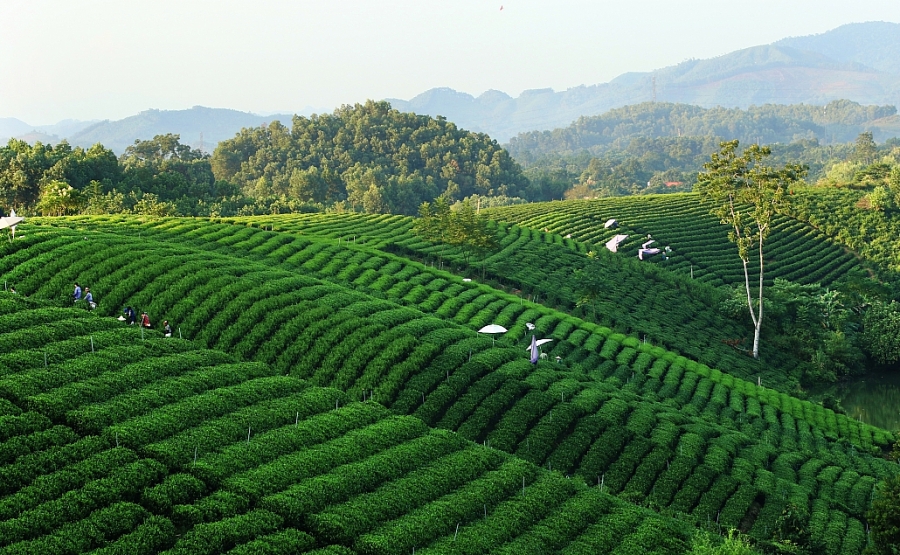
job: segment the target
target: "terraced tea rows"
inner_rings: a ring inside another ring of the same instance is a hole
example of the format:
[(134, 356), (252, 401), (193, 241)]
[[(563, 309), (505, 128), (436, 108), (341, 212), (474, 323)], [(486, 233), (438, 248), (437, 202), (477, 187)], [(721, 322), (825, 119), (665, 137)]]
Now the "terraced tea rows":
[[(653, 536), (660, 554), (683, 552), (692, 528), (621, 501), (584, 484), (444, 431), (431, 430), (419, 419), (395, 415), (376, 403), (352, 403), (338, 390), (312, 387), (258, 363), (236, 363), (223, 353), (198, 349), (190, 343), (122, 327), (90, 346), (90, 338), (59, 333), (45, 337), (47, 351), (66, 356), (45, 366), (27, 348), (10, 350), (6, 359), (21, 361), (17, 370), (3, 366), (0, 450), (0, 553), (150, 553), (349, 553), (396, 554), (430, 546), (442, 553), (504, 553), (513, 550), (535, 553), (568, 545), (604, 545), (611, 551), (626, 553), (639, 549)], [(50, 313), (86, 321), (88, 334), (107, 321), (72, 309), (31, 309), (20, 300), (1, 299), (2, 322), (14, 321), (20, 332), (39, 330)], [(613, 535), (592, 526), (597, 519), (627, 522), (635, 529)], [(129, 364), (123, 365), (122, 351), (130, 350)], [(88, 392), (83, 398), (69, 395), (75, 389)], [(52, 418), (38, 411), (53, 406)]]
[[(485, 211), (493, 218), (531, 228), (544, 230), (595, 245), (602, 245), (616, 234), (626, 234), (630, 237), (620, 246), (620, 251), (633, 256), (649, 234), (656, 240), (656, 246), (671, 246), (674, 254), (665, 264), (671, 270), (686, 273), (692, 272), (695, 279), (717, 285), (742, 283), (744, 278), (734, 247), (727, 239), (728, 227), (720, 224), (700, 202), (699, 194), (680, 194), (614, 198), (590, 201), (571, 201), (509, 206)], [(775, 218), (772, 232), (766, 244), (767, 261), (766, 280), (782, 278), (799, 283), (820, 283), (827, 285), (848, 274), (861, 276), (865, 273), (853, 255), (812, 227), (785, 216)], [(604, 222), (615, 218), (619, 223), (619, 229), (604, 229)]]
[[(237, 231), (198, 220), (163, 220), (144, 223), (132, 218), (77, 219), (78, 225), (122, 233), (135, 233), (161, 240), (192, 244), (202, 248), (278, 264), (285, 268), (354, 287), (364, 287), (368, 293), (387, 296), (400, 302), (422, 304), (425, 311), (431, 311), (446, 299), (432, 297), (435, 287), (442, 289), (448, 278), (459, 281), (445, 273), (425, 271), (424, 267), (394, 254), (366, 249), (343, 240), (339, 232), (337, 241), (323, 241), (307, 234), (305, 226), (312, 216), (281, 216), (276, 227), (271, 218), (252, 218), (245, 221), (258, 229), (242, 227)], [(718, 290), (658, 268), (600, 252), (604, 284), (586, 317), (596, 315), (602, 326), (647, 339), (706, 364), (728, 369), (730, 373), (755, 380), (759, 373), (771, 386), (789, 390), (788, 370), (796, 367), (798, 361), (773, 353), (765, 353), (763, 366), (731, 347), (730, 342), (747, 334), (748, 330), (721, 315), (717, 302), (725, 296)], [(515, 284), (526, 292), (521, 295), (552, 304), (563, 303), (573, 308), (578, 295), (572, 270), (598, 272), (583, 255), (551, 242), (553, 236), (523, 228), (503, 226), (502, 250), (491, 258), (491, 271), (496, 279)], [(427, 256), (441, 248), (425, 244), (401, 229), (390, 244), (392, 249)], [(361, 221), (354, 231), (369, 230), (366, 236), (384, 246), (387, 234), (398, 229), (394, 219), (385, 219), (384, 228), (371, 217), (357, 216)], [(295, 229), (299, 231), (261, 235), (262, 228)], [(325, 224), (311, 222), (312, 232), (324, 234)], [(576, 245), (556, 235), (560, 243)], [(348, 221), (349, 215), (334, 225), (340, 231), (339, 223)]]
[[(621, 349), (625, 348), (625, 359), (634, 357), (639, 342), (632, 340), (630, 345), (623, 344), (625, 337), (597, 327), (586, 326), (576, 320), (533, 305), (525, 309), (525, 303), (497, 293), (488, 288), (459, 282), (453, 283), (440, 278), (430, 281), (427, 289), (422, 288), (421, 302), (412, 304), (425, 311), (436, 310), (437, 315), (450, 320), (466, 322), (460, 315), (468, 317), (470, 326), (477, 328), (493, 320), (511, 327), (513, 337), (524, 333), (526, 321), (534, 320), (540, 329), (553, 330), (548, 334), (558, 340), (550, 354), (558, 353), (566, 356), (566, 360), (586, 368), (593, 368), (601, 361), (619, 357)], [(281, 352), (285, 347), (283, 338), (296, 336), (294, 331), (278, 336), (274, 334), (273, 328), (282, 325), (291, 310), (285, 309), (264, 322), (251, 320), (253, 313), (258, 318), (271, 313), (263, 308), (243, 313), (244, 309), (260, 299), (260, 292), (250, 294), (247, 285), (242, 285), (220, 272), (210, 284), (200, 287), (197, 282), (180, 283), (178, 288), (193, 292), (188, 300), (179, 290), (168, 296), (158, 296), (153, 309), (158, 312), (181, 314), (189, 312), (195, 315), (187, 322), (210, 322), (204, 329), (192, 328), (191, 335), (199, 332), (213, 344), (223, 325), (230, 325), (230, 315), (240, 314), (249, 318), (241, 323), (253, 328), (255, 337), (266, 337), (275, 342), (274, 351)], [(356, 263), (333, 264), (336, 268), (342, 266), (347, 278), (368, 273), (368, 279), (374, 283), (374, 268), (381, 268), (385, 261), (379, 258), (372, 259), (367, 253), (348, 249), (346, 256), (359, 258)], [(417, 316), (412, 310), (405, 313), (394, 305), (384, 302), (383, 309), (392, 311), (390, 317), (397, 321), (386, 321), (382, 329), (398, 325)], [(311, 248), (287, 258), (304, 269), (310, 269), (310, 260), (315, 261), (323, 249)], [(316, 293), (307, 293), (305, 297), (289, 298), (279, 297), (281, 306), (289, 307), (298, 301), (324, 295), (330, 289), (315, 289)], [(150, 284), (157, 272), (165, 271), (165, 266), (161, 266), (132, 283)], [(347, 299), (339, 294), (325, 311), (347, 306)], [(112, 292), (111, 298), (119, 305), (118, 297), (126, 298), (133, 293), (127, 288)], [(294, 360), (286, 358), (291, 352), (281, 356), (280, 365), (285, 369), (290, 368)], [(265, 281), (276, 274), (253, 274), (254, 281)], [(152, 293), (157, 289), (150, 285), (135, 297), (140, 301), (147, 292)], [(339, 361), (323, 370), (326, 375), (338, 371)], [(605, 336), (586, 343), (586, 332)], [(236, 270), (240, 276), (247, 271), (248, 266), (241, 264)], [(282, 286), (269, 284), (264, 287), (270, 292)], [(193, 280), (210, 279), (209, 273), (203, 278), (195, 272)], [(174, 306), (165, 305), (160, 299), (177, 301)], [(246, 343), (238, 348), (243, 353), (245, 349), (254, 347)], [(221, 287), (228, 279), (232, 284), (228, 290)], [(224, 308), (231, 301), (238, 301), (236, 307)], [(365, 359), (367, 354), (357, 351), (358, 359)], [(367, 270), (363, 270), (362, 260), (369, 260)], [(364, 337), (373, 330), (367, 329), (357, 336)], [(806, 419), (802, 411), (797, 411), (797, 418)], [(367, 316), (377, 309), (364, 308)], [(227, 335), (228, 342), (222, 347), (229, 347), (233, 340)], [(654, 358), (665, 352), (656, 348)], [(331, 323), (321, 324), (318, 329), (325, 329)], [(334, 316), (336, 322), (342, 320), (344, 316)], [(404, 333), (402, 327), (394, 333)], [(178, 256), (165, 255), (171, 260)], [(237, 330), (249, 329), (238, 325)], [(370, 383), (359, 387), (371, 388)], [(250, 298), (243, 297), (243, 289)], [(239, 233), (245, 233), (244, 229), (238, 228)], [(108, 256), (99, 252), (97, 257)], [(339, 336), (344, 331), (334, 331)], [(278, 362), (274, 357), (268, 362)], [(84, 265), (92, 265), (88, 259)], [(212, 291), (216, 294), (206, 298)], [(309, 362), (303, 367), (311, 368)], [(416, 269), (411, 263), (409, 268)]]
[[(155, 254), (132, 255), (133, 264), (143, 270), (100, 300), (137, 298), (145, 291), (165, 292), (177, 286), (184, 289), (146, 296), (154, 314), (187, 313), (203, 327), (185, 326), (186, 336), (202, 338), (211, 346), (222, 344), (322, 385), (338, 385), (356, 399), (373, 398), (400, 413), (417, 415), (427, 423), (459, 431), (463, 436), (498, 447), (544, 466), (601, 481), (604, 487), (691, 514), (699, 522), (718, 514), (724, 523), (743, 524), (759, 537), (766, 537), (788, 499), (808, 506), (833, 505), (834, 517), (822, 525), (840, 531), (827, 542), (831, 553), (843, 548), (843, 529), (856, 530), (874, 481), (892, 471), (884, 462), (863, 453), (869, 444), (889, 442), (889, 435), (818, 407), (725, 375), (659, 349), (500, 294), (459, 282), (442, 284), (450, 290), (436, 309), (448, 306), (444, 318), (471, 322), (486, 309), (489, 314), (506, 314), (516, 335), (529, 319), (561, 336), (552, 352), (581, 362), (582, 371), (569, 372), (549, 363), (533, 373), (520, 347), (491, 347), (491, 342), (445, 320), (422, 317), (422, 313), (305, 277), (197, 251), (193, 262), (216, 269), (170, 278), (163, 260), (174, 259), (190, 251), (158, 242)], [(33, 256), (49, 266), (57, 255), (46, 245), (74, 235), (58, 232), (34, 233), (16, 246), (47, 254)], [(116, 250), (133, 252), (126, 237), (88, 236), (89, 249), (100, 259), (116, 257)], [(233, 225), (230, 231), (258, 244), (253, 256), (292, 245), (272, 232), (268, 241)], [(370, 264), (372, 273), (354, 269), (350, 272), (375, 284), (381, 264)], [(833, 471), (846, 477), (839, 492), (830, 487)], [(57, 285), (36, 277), (32, 285), (49, 292)], [(77, 270), (92, 278), (92, 262), (89, 256)], [(838, 436), (849, 439), (864, 450), (831, 441)], [(271, 301), (271, 305), (253, 317), (253, 306)], [(210, 231), (222, 239), (230, 236), (219, 226)], [(16, 269), (5, 274), (19, 283), (22, 277)], [(231, 241), (229, 249), (243, 251), (241, 241)], [(63, 287), (72, 280), (70, 274), (58, 276)], [(305, 251), (300, 264), (316, 258)], [(25, 257), (24, 250), (3, 258)], [(351, 247), (353, 257), (367, 254)], [(760, 510), (755, 520), (743, 518)], [(255, 324), (266, 329), (249, 333)]]

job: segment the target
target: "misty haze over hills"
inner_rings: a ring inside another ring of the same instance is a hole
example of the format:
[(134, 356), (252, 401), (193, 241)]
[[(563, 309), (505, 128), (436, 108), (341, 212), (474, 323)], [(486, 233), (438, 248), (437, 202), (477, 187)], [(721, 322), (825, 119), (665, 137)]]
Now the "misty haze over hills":
[[(838, 99), (848, 99), (863, 104), (900, 106), (900, 24), (879, 22), (849, 24), (818, 35), (786, 38), (771, 44), (752, 47), (707, 60), (691, 60), (655, 71), (626, 73), (607, 83), (576, 87), (558, 92), (548, 89), (525, 90), (516, 99), (501, 91), (489, 90), (477, 97), (447, 88), (434, 88), (408, 100), (388, 99), (396, 109), (444, 117), (465, 129), (483, 132), (502, 143), (520, 133), (564, 127), (583, 116), (597, 115), (618, 107), (651, 101), (689, 104), (708, 108), (717, 106), (746, 108), (752, 105), (801, 103), (823, 105)], [(137, 139), (149, 139), (158, 134), (178, 133), (186, 145), (201, 147), (210, 152), (219, 141), (233, 137), (242, 127), (255, 127), (277, 119), (289, 127), (291, 114), (260, 115), (233, 110), (196, 107), (186, 110), (148, 110), (122, 120), (90, 122), (67, 120), (48, 126), (33, 126), (14, 118), (0, 118), (0, 142), (12, 137), (55, 143), (64, 138), (74, 145), (89, 146), (98, 142), (120, 153)]]
[(805, 103), (823, 105), (833, 100), (848, 99), (864, 104), (900, 105), (900, 23), (869, 22), (846, 25), (819, 35), (784, 39), (772, 44), (748, 48), (707, 60), (692, 60), (651, 72), (626, 73), (608, 83), (576, 87), (558, 92), (548, 89), (529, 90), (514, 98), (499, 91), (488, 91), (477, 97), (447, 88), (431, 89), (407, 101), (390, 99), (393, 106), (401, 110), (443, 116), (467, 129), (485, 132), (502, 143), (521, 132), (562, 127), (582, 116), (596, 115), (617, 107), (651, 101), (682, 103), (706, 107), (718, 106), (747, 108), (752, 105)]
[(289, 126), (293, 116), (289, 114), (260, 115), (232, 110), (197, 106), (186, 110), (147, 110), (119, 121), (82, 121), (66, 120), (55, 125), (34, 127), (13, 118), (0, 119), (0, 138), (5, 142), (10, 137), (17, 137), (32, 142), (36, 140), (55, 143), (64, 138), (72, 145), (86, 147), (100, 143), (120, 154), (137, 139), (146, 140), (160, 134), (175, 133), (180, 135), (182, 143), (211, 152), (218, 142), (232, 137), (243, 127), (254, 127), (278, 120)]

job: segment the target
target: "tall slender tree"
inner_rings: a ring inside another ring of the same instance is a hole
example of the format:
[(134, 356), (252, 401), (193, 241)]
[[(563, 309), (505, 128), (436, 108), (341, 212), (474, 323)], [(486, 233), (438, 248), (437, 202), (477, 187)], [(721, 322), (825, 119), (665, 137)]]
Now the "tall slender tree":
[[(743, 267), (748, 308), (754, 328), (753, 357), (758, 359), (760, 336), (763, 319), (764, 243), (771, 230), (772, 220), (777, 211), (788, 202), (787, 189), (806, 175), (807, 167), (795, 164), (787, 164), (779, 169), (764, 165), (763, 161), (772, 153), (768, 146), (752, 145), (739, 154), (739, 140), (720, 143), (720, 151), (712, 154), (710, 162), (703, 165), (705, 171), (699, 173), (697, 187), (702, 196), (702, 201), (712, 205), (711, 213), (717, 216), (723, 224), (730, 225), (729, 239), (736, 244)], [(750, 281), (750, 257), (758, 257), (758, 280), (757, 298), (754, 302)]]

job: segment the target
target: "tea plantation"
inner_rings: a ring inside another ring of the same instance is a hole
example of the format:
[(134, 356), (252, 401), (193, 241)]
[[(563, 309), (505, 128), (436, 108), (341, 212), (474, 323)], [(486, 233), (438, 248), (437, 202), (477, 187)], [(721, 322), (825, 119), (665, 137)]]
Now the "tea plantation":
[[(860, 553), (867, 543), (865, 517), (876, 483), (899, 471), (881, 455), (895, 439), (892, 434), (758, 383), (748, 364), (720, 350), (697, 362), (715, 341), (702, 337), (719, 324), (708, 300), (731, 275), (710, 256), (696, 254), (703, 271), (692, 282), (675, 257), (673, 269), (603, 254), (623, 284), (660, 290), (669, 306), (702, 307), (690, 330), (667, 313), (649, 311), (640, 292), (615, 291), (624, 305), (602, 326), (566, 313), (567, 291), (549, 286), (557, 253), (566, 272), (598, 240), (587, 227), (574, 239), (501, 223), (504, 253), (544, 257), (531, 278), (503, 266), (502, 253), (489, 263), (494, 278), (531, 288), (516, 295), (442, 270), (440, 262), (460, 255), (424, 243), (410, 233), (410, 219), (393, 216), (311, 215), (219, 220), (92, 217), (32, 220), (18, 239), (0, 246), (0, 276), (19, 293), (0, 296), (0, 553), (32, 553), (684, 553), (694, 534), (737, 528), (762, 542), (771, 540), (784, 507), (801, 506), (814, 544), (826, 554)], [(827, 251), (826, 279), (865, 269), (821, 234), (796, 232), (785, 219), (780, 228), (786, 254), (802, 248)], [(127, 304), (173, 324), (173, 338), (122, 323), (115, 318)], [(92, 312), (71, 305), (71, 283), (89, 284), (100, 305)], [(548, 357), (533, 367), (527, 358), (527, 323), (535, 323)], [(491, 322), (511, 330), (495, 341), (475, 332)], [(646, 343), (628, 323), (646, 319), (656, 331)], [(612, 214), (641, 232), (657, 225)], [(698, 219), (672, 195), (672, 213)], [(696, 244), (711, 246), (721, 239), (711, 232)], [(688, 244), (671, 230), (676, 254)], [(559, 302), (539, 303), (553, 293)]]

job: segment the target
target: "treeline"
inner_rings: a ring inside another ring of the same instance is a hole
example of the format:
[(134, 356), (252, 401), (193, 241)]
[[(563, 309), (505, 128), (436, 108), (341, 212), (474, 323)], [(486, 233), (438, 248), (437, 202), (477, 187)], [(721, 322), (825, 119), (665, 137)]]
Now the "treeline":
[[(834, 164), (855, 160), (856, 146), (853, 141), (875, 120), (894, 115), (896, 111), (893, 106), (864, 106), (848, 101), (834, 101), (826, 106), (794, 105), (766, 105), (745, 110), (720, 108), (708, 109), (681, 104), (645, 103), (617, 109), (595, 117), (580, 119), (567, 128), (521, 134), (506, 145), (510, 152), (525, 168), (525, 175), (532, 181), (532, 188), (553, 191), (547, 196), (579, 198), (690, 191), (702, 166), (723, 140), (739, 139), (743, 144), (772, 144), (772, 160), (778, 164), (794, 162), (809, 166), (809, 181), (814, 182), (823, 179)], [(880, 150), (890, 152), (897, 142), (889, 140)]]
[(567, 127), (548, 131), (537, 131), (520, 134), (512, 139), (507, 147), (511, 155), (526, 167), (548, 154), (560, 155), (573, 154), (585, 150), (595, 155), (614, 150), (623, 150), (635, 139), (650, 137), (719, 137), (725, 140), (739, 139), (742, 143), (785, 144), (806, 140), (829, 144), (852, 142), (859, 133), (869, 130), (866, 126), (875, 120), (897, 114), (894, 106), (864, 106), (848, 100), (836, 100), (825, 106), (767, 104), (746, 109), (717, 107), (708, 109), (684, 104), (646, 102), (612, 110), (598, 116), (582, 117)]
[(223, 215), (253, 204), (251, 199), (243, 198), (231, 183), (215, 180), (207, 154), (180, 143), (178, 135), (168, 134), (146, 141), (138, 141), (117, 158), (114, 152), (99, 144), (85, 149), (62, 142), (54, 146), (37, 143), (33, 145), (14, 139), (0, 149), (0, 201), (6, 209), (13, 208), (20, 212), (47, 215), (125, 213), (156, 215)]
[(444, 195), (457, 200), (474, 195), (519, 197), (530, 196), (529, 181), (523, 176), (520, 166), (489, 136), (460, 129), (446, 119), (399, 112), (385, 102), (368, 101), (364, 105), (346, 106), (329, 115), (294, 116), (291, 129), (276, 121), (266, 127), (242, 130), (235, 138), (221, 142), (211, 158), (214, 175), (237, 185), (246, 195), (258, 198), (294, 199), (303, 203), (376, 213), (415, 214), (420, 204)]
[(541, 198), (509, 154), (486, 135), (463, 131), (444, 119), (399, 112), (385, 102), (368, 102), (364, 105), (346, 106), (327, 116), (295, 117), (291, 129), (276, 121), (263, 127), (242, 130), (237, 136), (220, 144), (211, 156), (181, 143), (178, 135), (162, 135), (130, 145), (121, 157), (99, 144), (86, 150), (63, 142), (55, 146), (12, 140), (0, 150), (0, 199), (5, 207), (45, 215), (116, 213), (134, 213), (158, 215), (224, 216), (335, 210), (415, 214), (419, 206), (440, 196), (457, 201), (467, 198)]
[(451, 201), (469, 200), (482, 207), (529, 201), (690, 191), (700, 169), (722, 140), (738, 138), (744, 143), (772, 143), (774, 164), (794, 162), (809, 166), (809, 181), (831, 184), (869, 179), (884, 172), (884, 165), (863, 170), (887, 157), (899, 160), (896, 138), (877, 146), (868, 132), (868, 150), (861, 156), (859, 143), (823, 144), (813, 137), (829, 134), (833, 138), (851, 142), (861, 125), (895, 113), (893, 106), (866, 106), (839, 100), (825, 107), (768, 105), (746, 110), (649, 103), (621, 108), (593, 118), (582, 118), (568, 128), (519, 135), (508, 147), (518, 161), (487, 135), (464, 131), (445, 119), (400, 112), (385, 102), (341, 107), (332, 114), (294, 117), (290, 128), (277, 121), (263, 127), (247, 128), (219, 145), (211, 156), (181, 143), (178, 135), (162, 135), (130, 145), (121, 157), (99, 144), (87, 149), (62, 143), (54, 146), (13, 140), (0, 149), (0, 201), (6, 209), (49, 215), (81, 213), (131, 213), (161, 215), (217, 216), (334, 211), (415, 214), (420, 205), (442, 196)]

